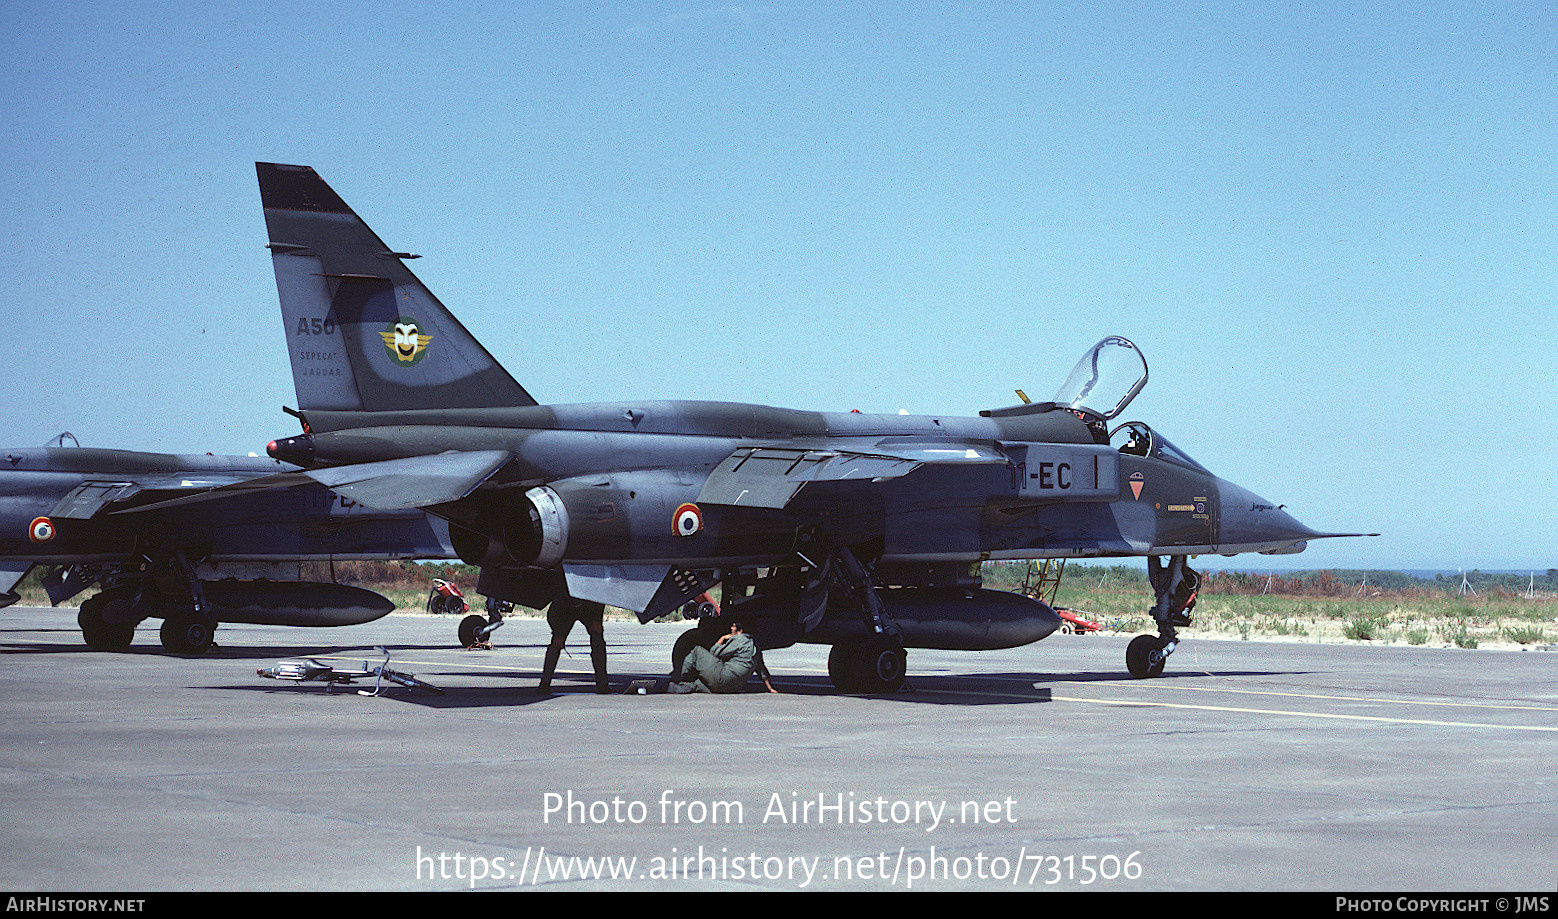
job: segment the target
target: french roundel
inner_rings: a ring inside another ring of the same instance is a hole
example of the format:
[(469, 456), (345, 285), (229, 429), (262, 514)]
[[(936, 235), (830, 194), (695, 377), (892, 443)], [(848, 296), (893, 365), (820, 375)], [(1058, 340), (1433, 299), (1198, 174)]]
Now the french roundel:
[(675, 534), (682, 537), (690, 537), (701, 531), (703, 523), (701, 512), (695, 504), (685, 503), (676, 509), (673, 519), (673, 526)]
[(33, 520), (29, 526), (28, 533), (30, 539), (37, 544), (50, 541), (55, 535), (54, 526), (48, 517), (38, 517)]

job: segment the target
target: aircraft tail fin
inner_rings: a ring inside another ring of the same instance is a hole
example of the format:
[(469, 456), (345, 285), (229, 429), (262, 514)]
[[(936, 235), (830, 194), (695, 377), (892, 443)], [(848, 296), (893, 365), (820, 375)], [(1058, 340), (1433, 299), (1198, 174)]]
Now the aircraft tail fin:
[(301, 410), (378, 411), (442, 408), (529, 406), (538, 404), (403, 264), (414, 255), (390, 250), (311, 167), (256, 163), (257, 171), (299, 406)]

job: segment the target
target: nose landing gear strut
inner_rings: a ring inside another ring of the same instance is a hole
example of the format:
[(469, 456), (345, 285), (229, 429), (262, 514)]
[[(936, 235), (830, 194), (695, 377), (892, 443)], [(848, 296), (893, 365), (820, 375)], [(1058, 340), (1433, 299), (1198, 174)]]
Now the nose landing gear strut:
[(1185, 556), (1170, 556), (1167, 561), (1152, 555), (1148, 560), (1149, 579), (1154, 589), (1155, 599), (1152, 615), (1158, 626), (1158, 636), (1138, 635), (1128, 646), (1126, 656), (1127, 669), (1135, 679), (1161, 676), (1168, 657), (1179, 645), (1176, 627), (1189, 625), (1198, 594), (1199, 575), (1186, 564)]

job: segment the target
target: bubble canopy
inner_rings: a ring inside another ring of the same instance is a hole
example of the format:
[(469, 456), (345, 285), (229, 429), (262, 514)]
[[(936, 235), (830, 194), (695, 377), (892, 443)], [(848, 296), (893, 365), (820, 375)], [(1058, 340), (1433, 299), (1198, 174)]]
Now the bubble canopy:
[(1120, 336), (1110, 336), (1095, 344), (1076, 365), (1054, 398), (1055, 404), (1108, 420), (1115, 418), (1126, 408), (1147, 382), (1148, 368), (1144, 357), (1134, 343)]

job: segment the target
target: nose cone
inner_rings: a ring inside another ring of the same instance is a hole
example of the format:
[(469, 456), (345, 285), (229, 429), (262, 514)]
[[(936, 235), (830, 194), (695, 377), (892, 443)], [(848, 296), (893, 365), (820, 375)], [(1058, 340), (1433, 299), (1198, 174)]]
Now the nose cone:
[(1306, 547), (1308, 539), (1330, 535), (1317, 532), (1298, 521), (1275, 504), (1225, 480), (1219, 480), (1220, 515), (1218, 551), (1227, 554), (1242, 552), (1258, 552), (1268, 554), (1285, 554), (1301, 552)]

